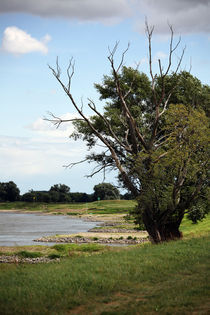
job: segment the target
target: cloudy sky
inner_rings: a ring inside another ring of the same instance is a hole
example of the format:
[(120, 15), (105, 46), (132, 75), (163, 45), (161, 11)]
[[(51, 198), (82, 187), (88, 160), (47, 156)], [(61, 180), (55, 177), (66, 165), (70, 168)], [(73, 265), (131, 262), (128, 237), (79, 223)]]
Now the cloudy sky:
[[(81, 165), (69, 170), (62, 166), (83, 159), (86, 153), (85, 145), (81, 142), (75, 142), (67, 138), (73, 129), (71, 125), (67, 124), (57, 129), (42, 119), (49, 111), (66, 118), (75, 117), (75, 113), (68, 100), (53, 77), (48, 67), (55, 64), (56, 56), (59, 56), (61, 67), (65, 70), (70, 58), (75, 57), (75, 73), (72, 85), (72, 91), (78, 103), (82, 97), (84, 102), (89, 97), (95, 100), (99, 109), (103, 106), (99, 101), (93, 86), (93, 82), (101, 82), (103, 74), (109, 74), (110, 70), (107, 58), (108, 52), (108, 47), (113, 47), (116, 41), (120, 41), (119, 52), (124, 50), (130, 41), (131, 46), (126, 58), (126, 65), (134, 66), (136, 62), (141, 62), (140, 70), (148, 73), (147, 56), (147, 42), (145, 36), (144, 25), (146, 16), (149, 23), (155, 25), (155, 33), (153, 44), (154, 65), (157, 58), (161, 58), (163, 63), (167, 56), (169, 32), (168, 23), (172, 24), (176, 34), (182, 36), (181, 49), (186, 45), (186, 53), (183, 61), (182, 68), (187, 70), (192, 66), (192, 74), (196, 76), (205, 84), (210, 84), (209, 74), (210, 62), (209, 56), (210, 46), (210, 0), (76, 0), (0, 0), (0, 67), (1, 71), (0, 82), (1, 91), (0, 96), (0, 182), (12, 180), (16, 183), (23, 193), (30, 189), (41, 190), (47, 190), (56, 183), (64, 183), (71, 187), (71, 191), (81, 191), (92, 192), (93, 186), (103, 180), (103, 175), (98, 175), (93, 179), (83, 177), (91, 171), (91, 166), (87, 164)], [(106, 181), (115, 183), (115, 174), (108, 174)]]

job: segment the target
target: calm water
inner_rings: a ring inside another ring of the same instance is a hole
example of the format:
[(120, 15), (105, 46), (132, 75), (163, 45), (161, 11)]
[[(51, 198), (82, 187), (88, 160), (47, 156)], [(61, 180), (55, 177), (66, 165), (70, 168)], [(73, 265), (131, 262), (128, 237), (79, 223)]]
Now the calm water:
[(96, 226), (96, 222), (86, 222), (80, 219), (77, 219), (66, 216), (33, 214), (16, 213), (6, 212), (0, 212), (0, 246), (12, 246), (44, 244), (52, 245), (52, 243), (35, 242), (32, 240), (45, 236), (59, 234), (78, 234), (81, 232), (85, 232), (92, 228)]

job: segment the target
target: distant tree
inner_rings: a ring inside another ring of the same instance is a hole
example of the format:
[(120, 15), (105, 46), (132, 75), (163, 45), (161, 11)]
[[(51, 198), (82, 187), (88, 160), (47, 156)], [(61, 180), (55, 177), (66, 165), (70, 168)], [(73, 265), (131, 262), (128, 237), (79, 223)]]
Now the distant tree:
[(89, 202), (93, 201), (93, 196), (94, 195), (85, 193), (77, 192), (73, 192), (75, 193), (70, 193), (71, 201), (74, 202)]
[(16, 184), (12, 181), (11, 181), (4, 183), (0, 183), (0, 200), (3, 201), (11, 201), (11, 202), (19, 200), (20, 196), (20, 191)]
[(51, 201), (51, 196), (49, 192), (47, 191), (36, 191), (34, 192), (35, 194), (35, 200), (38, 202), (50, 203)]
[(5, 187), (4, 183), (0, 183), (0, 202), (6, 201), (6, 194)]
[(93, 196), (94, 200), (98, 200), (100, 197), (100, 200), (111, 200), (118, 199), (120, 198), (120, 194), (118, 189), (116, 187), (109, 183), (100, 183), (102, 184), (95, 185), (94, 188), (94, 192)]
[(57, 199), (58, 196), (58, 202), (69, 202), (71, 201), (70, 192), (70, 187), (64, 184), (56, 184), (50, 188), (49, 192), (53, 197), (54, 199)]
[(70, 192), (70, 187), (66, 186), (68, 185), (62, 184), (55, 184), (53, 187), (52, 185), (49, 191), (56, 191), (60, 193), (64, 193), (66, 194)]
[(50, 203), (51, 201), (51, 196), (49, 192), (47, 191), (36, 191), (30, 190), (30, 191), (24, 194), (23, 194), (21, 199), (22, 201), (31, 202), (39, 202)]
[(32, 202), (36, 201), (36, 194), (34, 192), (30, 191), (31, 192), (27, 192), (22, 195), (21, 200), (22, 201), (28, 202)]
[(51, 190), (50, 189), (49, 194), (51, 198), (51, 202), (55, 202), (53, 203), (59, 202), (60, 197), (60, 193), (58, 191), (54, 190)]

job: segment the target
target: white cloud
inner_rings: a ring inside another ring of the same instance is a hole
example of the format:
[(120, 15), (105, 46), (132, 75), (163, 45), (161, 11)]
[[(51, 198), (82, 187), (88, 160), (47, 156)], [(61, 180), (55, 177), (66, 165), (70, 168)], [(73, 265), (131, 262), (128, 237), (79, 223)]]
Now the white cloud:
[[(31, 124), (26, 126), (26, 128), (36, 132), (36, 133), (44, 136), (45, 137), (51, 138), (52, 141), (55, 137), (57, 139), (56, 141), (62, 142), (66, 142), (66, 139), (71, 135), (74, 130), (74, 126), (73, 126), (72, 122), (68, 122), (62, 123), (57, 129), (56, 126), (51, 122), (47, 121), (42, 118), (39, 118)], [(64, 114), (59, 117), (64, 120), (79, 118), (79, 116), (74, 114), (68, 113)], [(52, 119), (54, 118), (49, 115), (47, 118)]]
[(167, 58), (167, 54), (163, 53), (165, 52), (159, 51), (157, 52), (156, 52), (155, 56), (153, 58), (156, 63), (159, 59), (162, 60)]
[(54, 141), (48, 141), (48, 138), (42, 139), (41, 137), (36, 139), (30, 138), (22, 138), (14, 137), (0, 136), (0, 171), (3, 177), (9, 174), (10, 177), (18, 175), (22, 177), (26, 176), (50, 174), (57, 174), (62, 171), (62, 167), (63, 165), (73, 161), (77, 161), (85, 156), (85, 145), (79, 141), (73, 143), (70, 140), (66, 139), (65, 143), (57, 142), (55, 138)]
[[(77, 140), (76, 142), (66, 139), (65, 143), (60, 142), (58, 138), (51, 137), (40, 135), (36, 138), (0, 136), (0, 164), (1, 182), (7, 182), (11, 180), (15, 182), (21, 190), (21, 193), (27, 192), (29, 189), (42, 190), (48, 190), (54, 183), (64, 183), (70, 187), (72, 191), (78, 191), (92, 193), (92, 187), (98, 183), (103, 181), (103, 174), (98, 174), (92, 178), (85, 178), (85, 175), (90, 174), (94, 166), (87, 163), (81, 164), (76, 166), (70, 170), (63, 167), (63, 166), (73, 162), (77, 162), (84, 159), (87, 153), (87, 150), (84, 142)], [(107, 174), (106, 180), (109, 182), (115, 181), (112, 173)]]
[(72, 19), (76, 19), (82, 21), (113, 21), (117, 20), (122, 17), (128, 16), (130, 14), (130, 10), (129, 5), (127, 0), (114, 0), (110, 1), (100, 0), (59, 0), (61, 1), (55, 0), (26, 0), (8, 0), (0, 2), (0, 12), (20, 12), (32, 14), (46, 17), (62, 17)]
[(155, 25), (155, 31), (160, 34), (167, 34), (169, 31), (168, 22), (173, 26), (176, 33), (201, 33), (199, 32), (210, 33), (210, 25), (209, 21), (210, 11), (210, 0), (156, 0), (135, 0), (136, 6), (136, 12), (137, 20), (140, 13), (141, 19), (138, 23), (138, 30), (144, 34), (145, 28), (143, 16), (146, 16), (150, 24)]
[(40, 52), (46, 55), (48, 51), (47, 44), (50, 40), (51, 39), (49, 35), (45, 35), (45, 37), (40, 41), (34, 38), (29, 34), (23, 30), (20, 29), (14, 26), (10, 26), (5, 29), (2, 42), (2, 50), (8, 53), (15, 54), (24, 54), (34, 52)]
[[(21, 193), (26, 193), (29, 189), (42, 190), (48, 190), (53, 184), (60, 183), (64, 183), (70, 187), (72, 191), (77, 191), (91, 193), (93, 186), (103, 181), (103, 174), (98, 174), (92, 178), (85, 178), (85, 175), (90, 174), (94, 166), (87, 163), (78, 165), (71, 169), (64, 168), (63, 165), (67, 165), (72, 162), (77, 162), (84, 159), (87, 153), (85, 145), (82, 141), (71, 141), (67, 139), (66, 143), (60, 143), (54, 138), (54, 142), (48, 141), (49, 137), (44, 139), (40, 137), (35, 139), (23, 137), (23, 138), (3, 136), (0, 135), (0, 165), (1, 181), (3, 182), (14, 181), (21, 190)], [(108, 173), (105, 179), (109, 182), (115, 182), (113, 173)]]

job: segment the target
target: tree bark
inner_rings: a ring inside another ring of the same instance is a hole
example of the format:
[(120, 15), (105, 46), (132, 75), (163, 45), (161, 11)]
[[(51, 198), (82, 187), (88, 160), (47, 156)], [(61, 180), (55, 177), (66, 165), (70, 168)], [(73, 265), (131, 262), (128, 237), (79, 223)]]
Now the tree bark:
[(148, 233), (151, 241), (152, 243), (157, 244), (165, 241), (176, 240), (182, 238), (182, 234), (179, 230), (179, 227), (181, 223), (181, 217), (183, 218), (182, 214), (180, 218), (180, 215), (177, 219), (171, 218), (173, 217), (169, 218), (168, 219), (166, 223), (162, 218), (162, 220), (157, 216), (156, 218), (154, 215), (150, 210), (145, 210), (143, 214), (143, 222)]

